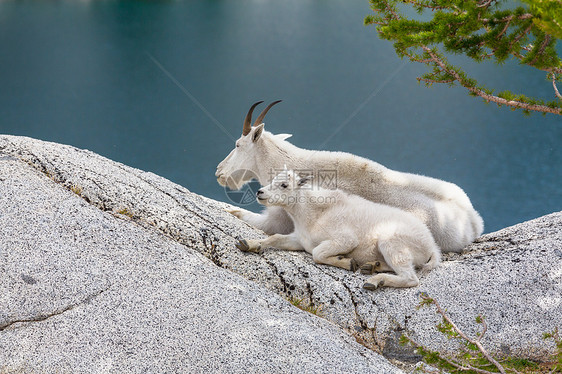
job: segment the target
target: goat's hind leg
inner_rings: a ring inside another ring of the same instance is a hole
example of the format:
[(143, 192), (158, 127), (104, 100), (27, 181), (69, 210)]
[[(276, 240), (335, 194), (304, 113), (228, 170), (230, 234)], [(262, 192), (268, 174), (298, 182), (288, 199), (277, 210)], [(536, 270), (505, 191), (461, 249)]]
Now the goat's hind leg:
[(378, 288), (383, 286), (390, 287), (405, 288), (410, 287), (414, 287), (419, 285), (419, 280), (413, 268), (411, 271), (402, 272), (398, 274), (382, 273), (377, 274), (369, 278), (363, 286), (363, 288), (370, 290), (374, 290)]
[(360, 270), (361, 274), (370, 275), (374, 273), (389, 272), (394, 270), (388, 266), (384, 261), (380, 260), (379, 261), (369, 262), (366, 263), (360, 266)]
[(317, 263), (330, 265), (352, 271), (356, 271), (358, 266), (356, 261), (353, 258), (345, 257), (345, 255), (351, 252), (357, 245), (354, 240), (344, 242), (339, 240), (325, 240), (312, 250), (313, 260)]
[(375, 275), (369, 278), (363, 286), (366, 289), (373, 290), (383, 286), (392, 287), (414, 287), (419, 285), (419, 280), (416, 274), (413, 264), (413, 257), (409, 249), (403, 242), (398, 239), (392, 240), (393, 239), (379, 242), (379, 249), (388, 267), (392, 269), (396, 274), (383, 273)]

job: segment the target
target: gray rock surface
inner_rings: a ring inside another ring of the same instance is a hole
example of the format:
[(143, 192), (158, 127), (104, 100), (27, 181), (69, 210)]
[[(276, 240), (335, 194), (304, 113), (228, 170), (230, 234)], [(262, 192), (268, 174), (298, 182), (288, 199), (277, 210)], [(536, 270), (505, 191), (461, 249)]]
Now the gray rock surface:
[[(380, 355), (364, 347), (334, 324), (296, 308), (279, 296), (257, 284), (216, 266), (192, 247), (191, 240), (202, 248), (212, 248), (215, 227), (193, 229), (189, 222), (208, 222), (207, 218), (198, 216), (197, 200), (169, 210), (154, 201), (155, 208), (165, 219), (187, 219), (178, 230), (197, 237), (186, 237), (187, 245), (180, 244), (158, 230), (165, 223), (138, 225), (139, 220), (100, 210), (77, 195), (78, 187), (73, 192), (46, 176), (49, 168), (39, 171), (21, 160), (21, 155), (6, 153), (6, 138), (2, 138), (0, 154), (0, 373), (329, 373), (401, 373)], [(136, 212), (135, 197), (127, 188), (150, 188), (140, 181), (144, 174), (132, 175), (122, 171), (120, 180), (88, 179), (83, 185), (111, 186), (124, 197), (122, 204)], [(83, 155), (91, 160), (79, 166), (87, 172), (95, 168), (105, 169), (107, 178), (123, 167), (88, 153)], [(64, 155), (51, 154), (53, 162), (64, 161)], [(137, 197), (141, 203), (152, 204), (142, 195)], [(111, 204), (99, 196), (98, 205)], [(165, 183), (154, 176), (145, 176), (149, 180)], [(39, 142), (16, 139), (40, 146)], [(44, 145), (49, 149), (57, 149), (55, 145)], [(191, 195), (182, 189), (177, 194)]]
[[(263, 234), (222, 211), (229, 205), (199, 196), (163, 178), (106, 159), (93, 153), (66, 146), (20, 137), (0, 136), (0, 152), (25, 161), (61, 185), (78, 193), (86, 201), (104, 211), (132, 214), (132, 221), (146, 228), (156, 229), (175, 241), (199, 252), (221, 267), (256, 282), (281, 295), (304, 300), (321, 307), (323, 317), (341, 326), (363, 343), (388, 357), (412, 362), (419, 359), (412, 351), (399, 346), (396, 342), (404, 332), (429, 348), (452, 352), (458, 347), (442, 337), (434, 327), (441, 319), (432, 307), (417, 309), (422, 291), (437, 300), (461, 329), (473, 335), (479, 330), (474, 320), (477, 315), (484, 315), (489, 327), (483, 342), (494, 353), (544, 360), (554, 349), (553, 344), (542, 339), (542, 334), (562, 324), (562, 213), (556, 213), (484, 236), (468, 247), (463, 255), (450, 255), (439, 269), (433, 271), (422, 279), (420, 287), (409, 289), (384, 289), (373, 292), (361, 289), (366, 276), (327, 266), (315, 264), (307, 254), (267, 250), (261, 255), (241, 253), (234, 246), (237, 237), (254, 238)], [(103, 289), (102, 284), (91, 292)]]

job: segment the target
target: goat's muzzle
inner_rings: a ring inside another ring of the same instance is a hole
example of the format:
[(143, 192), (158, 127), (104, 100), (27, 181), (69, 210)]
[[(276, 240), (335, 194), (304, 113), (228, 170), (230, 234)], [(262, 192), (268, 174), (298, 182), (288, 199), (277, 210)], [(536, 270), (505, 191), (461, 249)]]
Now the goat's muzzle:
[(261, 189), (259, 189), (256, 193), (256, 198), (259, 200), (266, 200), (266, 198), (264, 196), (264, 191)]

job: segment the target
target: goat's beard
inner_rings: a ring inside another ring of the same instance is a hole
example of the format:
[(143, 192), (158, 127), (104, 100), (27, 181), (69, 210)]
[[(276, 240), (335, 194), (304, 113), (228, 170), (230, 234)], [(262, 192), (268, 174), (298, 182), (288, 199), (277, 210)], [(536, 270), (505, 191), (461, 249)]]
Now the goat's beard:
[(254, 179), (258, 179), (255, 173), (249, 170), (242, 170), (238, 170), (232, 173), (226, 177), (225, 176), (221, 176), (217, 179), (219, 184), (224, 187), (225, 186), (232, 190), (239, 190), (247, 183)]
[(234, 180), (232, 178), (221, 175), (220, 177), (217, 177), (217, 182), (223, 187), (227, 187), (232, 190), (237, 190), (240, 188), (237, 188), (236, 189)]
[(242, 187), (246, 182), (239, 181), (235, 181), (233, 178), (229, 177), (222, 177), (217, 179), (219, 184), (224, 187), (226, 187), (231, 190), (240, 190)]
[(252, 180), (250, 179), (246, 180), (240, 179), (236, 179), (229, 176), (230, 177), (223, 178), (218, 180), (219, 184), (220, 184), (224, 187), (228, 187), (231, 190), (238, 190), (242, 189), (243, 186), (250, 181)]

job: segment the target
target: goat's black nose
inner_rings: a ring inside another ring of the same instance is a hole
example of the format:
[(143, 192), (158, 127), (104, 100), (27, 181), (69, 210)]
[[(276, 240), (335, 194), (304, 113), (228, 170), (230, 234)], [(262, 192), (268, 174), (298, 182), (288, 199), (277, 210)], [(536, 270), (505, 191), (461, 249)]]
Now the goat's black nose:
[(263, 194), (264, 193), (261, 189), (256, 192), (256, 196), (259, 196)]

